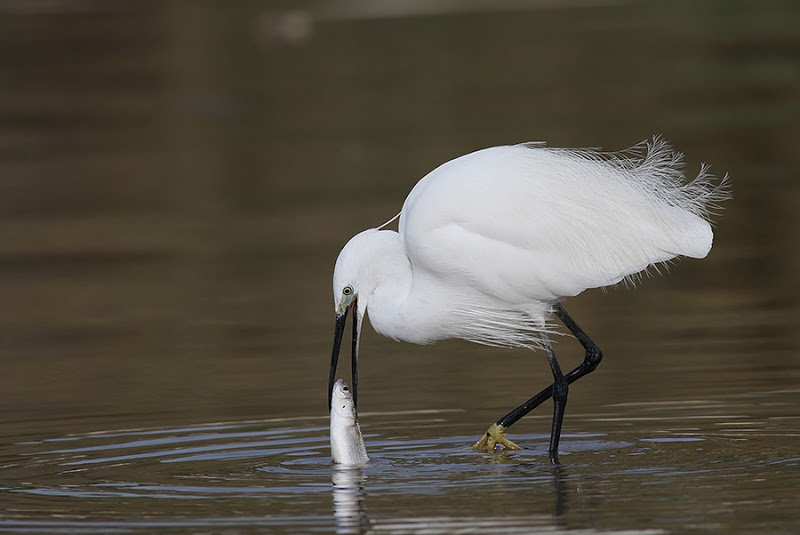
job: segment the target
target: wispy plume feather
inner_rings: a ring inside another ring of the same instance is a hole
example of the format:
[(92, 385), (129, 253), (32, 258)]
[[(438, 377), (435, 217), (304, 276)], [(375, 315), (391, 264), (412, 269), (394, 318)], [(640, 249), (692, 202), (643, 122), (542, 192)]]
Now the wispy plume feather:
[[(546, 148), (546, 150), (581, 159), (597, 162), (609, 166), (618, 180), (623, 181), (636, 188), (649, 197), (659, 199), (672, 206), (686, 210), (708, 221), (712, 215), (718, 214), (721, 209), (721, 203), (731, 198), (731, 189), (730, 178), (728, 174), (718, 181), (710, 172), (711, 165), (703, 163), (696, 178), (687, 182), (684, 171), (685, 166), (683, 154), (674, 150), (670, 144), (660, 136), (656, 135), (651, 140), (641, 142), (627, 149), (613, 152), (605, 152), (595, 149), (580, 149)], [(532, 148), (544, 148), (542, 143), (525, 143)]]

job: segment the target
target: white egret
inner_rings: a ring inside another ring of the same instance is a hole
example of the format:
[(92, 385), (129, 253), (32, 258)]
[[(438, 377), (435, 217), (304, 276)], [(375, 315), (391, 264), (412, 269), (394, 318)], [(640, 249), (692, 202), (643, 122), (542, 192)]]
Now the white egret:
[[(376, 227), (357, 234), (342, 248), (335, 265), (333, 284), (336, 319), (329, 385), (330, 400), (347, 314), (353, 308), (352, 372), (353, 396), (357, 403), (358, 352), (362, 322), (367, 311), (374, 331), (391, 338), (423, 345), (452, 337), (494, 346), (543, 348), (555, 382), (493, 424), (475, 445), (476, 450), (491, 451), (498, 443), (512, 450), (519, 447), (504, 436), (504, 430), (552, 395), (554, 407), (549, 448), (551, 460), (556, 463), (562, 421), (570, 383), (596, 369), (603, 353), (561, 306), (561, 301), (589, 289), (630, 281), (649, 267), (682, 255), (701, 259), (709, 253), (713, 237), (709, 216), (716, 204), (727, 198), (727, 176), (716, 185), (704, 165), (696, 179), (686, 182), (682, 170), (682, 156), (658, 137), (623, 153), (548, 148), (539, 143), (488, 148), (448, 161), (421, 179), (410, 192), (399, 214), (398, 232)], [(584, 362), (565, 375), (561, 371), (547, 333), (553, 331), (548, 321), (554, 313), (585, 348)]]

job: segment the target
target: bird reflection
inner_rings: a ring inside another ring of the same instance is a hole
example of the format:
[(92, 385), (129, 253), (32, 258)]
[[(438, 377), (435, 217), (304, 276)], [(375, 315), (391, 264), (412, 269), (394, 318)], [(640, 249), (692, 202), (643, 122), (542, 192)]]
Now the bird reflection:
[(550, 469), (552, 474), (552, 482), (555, 494), (554, 517), (561, 517), (567, 510), (567, 506), (568, 496), (565, 483), (567, 477), (568, 477), (563, 466), (559, 462), (551, 465)]
[[(568, 474), (563, 464), (557, 461), (549, 464), (550, 481), (553, 491), (554, 503), (552, 517), (556, 519), (563, 516), (568, 510), (569, 493), (567, 488)], [(512, 453), (502, 450), (484, 458), (484, 462), (491, 465), (498, 464), (502, 465), (519, 463), (517, 457)], [(504, 472), (497, 472), (498, 479), (504, 478)]]
[(357, 467), (334, 467), (332, 477), (334, 517), (337, 525), (337, 534), (361, 534), (367, 531), (369, 524), (364, 505), (365, 495), (363, 487), (364, 476), (361, 469)]
[[(441, 528), (445, 533), (456, 526), (464, 529), (481, 527), (489, 523), (495, 527), (498, 520), (492, 517), (456, 517), (445, 516), (430, 518), (383, 518), (371, 521), (366, 512), (366, 493), (364, 486), (367, 478), (360, 467), (346, 467), (334, 465), (332, 473), (332, 488), (333, 510), (337, 534), (365, 534), (377, 529), (388, 532), (395, 530), (404, 531), (415, 531), (422, 521), (427, 528)], [(563, 464), (555, 464), (544, 469), (549, 471), (553, 501), (552, 512), (505, 519), (504, 527), (510, 529), (519, 527), (544, 526), (563, 528), (571, 497), (567, 485), (569, 477)], [(484, 460), (489, 464), (517, 464), (513, 455), (498, 454)], [(530, 476), (529, 466), (518, 465), (518, 469)], [(547, 478), (539, 479), (544, 475), (537, 466), (539, 481), (546, 484)], [(507, 475), (508, 471), (497, 471), (498, 480)], [(535, 495), (538, 501), (541, 497), (541, 486)]]

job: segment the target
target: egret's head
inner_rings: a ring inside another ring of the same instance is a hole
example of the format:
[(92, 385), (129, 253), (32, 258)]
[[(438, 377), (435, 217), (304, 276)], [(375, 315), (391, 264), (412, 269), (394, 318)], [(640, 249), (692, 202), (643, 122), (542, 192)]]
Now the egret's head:
[[(378, 231), (374, 229), (369, 229), (358, 234), (351, 239), (340, 252), (335, 265), (333, 279), (334, 305), (337, 316), (346, 312), (350, 307), (354, 307), (358, 316), (363, 317), (367, 298), (372, 288), (369, 265), (371, 253), (370, 243), (373, 237)], [(358, 299), (360, 294), (365, 296), (359, 308)]]
[(403, 251), (402, 243), (397, 232), (385, 230), (369, 229), (358, 234), (351, 239), (340, 252), (335, 265), (333, 279), (334, 307), (336, 315), (334, 340), (329, 381), (329, 409), (339, 353), (347, 316), (350, 310), (354, 310), (353, 317), (352, 361), (352, 391), (354, 404), (357, 404), (357, 369), (358, 347), (362, 322), (371, 296), (383, 281), (396, 280), (402, 270), (398, 261), (403, 262), (406, 276), (409, 270), (408, 260)]
[(407, 258), (404, 253), (402, 243), (397, 232), (387, 230), (369, 229), (356, 235), (344, 246), (336, 261), (333, 278), (333, 287), (334, 307), (337, 315), (343, 313), (350, 307), (354, 308), (359, 319), (363, 319), (371, 296), (383, 281), (396, 281), (398, 277), (405, 277), (409, 269)]

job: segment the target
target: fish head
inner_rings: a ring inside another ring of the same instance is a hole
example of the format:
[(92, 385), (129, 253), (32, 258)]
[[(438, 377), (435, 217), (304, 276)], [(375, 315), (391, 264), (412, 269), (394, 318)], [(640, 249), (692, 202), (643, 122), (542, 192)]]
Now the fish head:
[(357, 416), (352, 392), (344, 380), (340, 379), (333, 386), (331, 401), (331, 412), (337, 416), (345, 418), (350, 418), (355, 419)]

